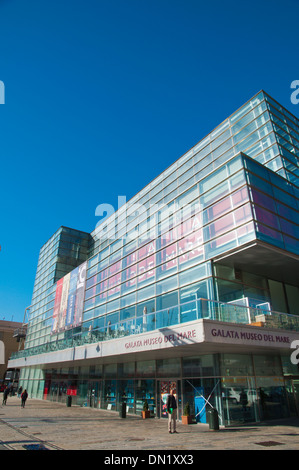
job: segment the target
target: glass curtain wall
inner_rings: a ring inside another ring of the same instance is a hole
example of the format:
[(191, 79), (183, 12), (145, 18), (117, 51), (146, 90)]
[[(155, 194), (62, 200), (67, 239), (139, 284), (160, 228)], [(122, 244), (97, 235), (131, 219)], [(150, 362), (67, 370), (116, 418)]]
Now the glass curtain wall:
[[(198, 314), (196, 301), (200, 298), (215, 299), (210, 259), (257, 237), (280, 248), (298, 254), (298, 193), (299, 121), (264, 92), (260, 92), (151, 182), (90, 234), (61, 227), (41, 249), (38, 265), (25, 347), (30, 348), (78, 335), (92, 335), (92, 331), (109, 331), (112, 337), (121, 326), (132, 332), (141, 331), (144, 326), (148, 329), (196, 319)], [(51, 335), (57, 281), (88, 258), (84, 309), (82, 326), (60, 331), (56, 335)], [(295, 286), (284, 286), (288, 302), (287, 307), (297, 308)], [(264, 299), (274, 290), (270, 282), (267, 288), (253, 289), (252, 293)], [(116, 397), (112, 382), (106, 394), (112, 407)], [(222, 283), (223, 295), (229, 298), (231, 285)], [(249, 291), (250, 283), (236, 286), (245, 295), (244, 289)], [(159, 317), (153, 315), (160, 311)], [(113, 377), (104, 379), (113, 381)]]
[(273, 310), (277, 312), (283, 312), (298, 316), (299, 311), (298, 307), (299, 303), (299, 288), (286, 283), (277, 281), (263, 276), (247, 272), (243, 270), (217, 263), (214, 267), (216, 293), (218, 300), (227, 303), (232, 301), (248, 299), (248, 305), (252, 307), (256, 307), (261, 304), (265, 310)]
[(27, 374), (23, 374), (21, 381), (23, 388), (27, 388), (30, 397), (37, 392), (41, 398), (64, 403), (71, 394), (73, 404), (85, 407), (99, 408), (120, 412), (122, 403), (126, 403), (127, 413), (140, 415), (143, 408), (144, 401), (147, 400), (152, 416), (161, 417), (165, 414), (163, 394), (169, 384), (175, 384), (180, 418), (183, 413), (185, 405), (189, 404), (194, 423), (208, 423), (208, 410), (212, 407), (218, 410), (220, 423), (226, 426), (281, 418), (296, 414), (298, 401), (298, 370), (291, 370), (290, 358), (271, 355), (229, 354), (210, 355), (143, 361), (89, 367), (52, 370), (31, 369)]
[(55, 283), (67, 273), (87, 259), (88, 255), (88, 242), (91, 234), (63, 227), (61, 227), (48, 241), (41, 249), (40, 251), (36, 275), (31, 305), (30, 314), (25, 345), (26, 349), (43, 344), (49, 341), (49, 336), (51, 331), (56, 284)]

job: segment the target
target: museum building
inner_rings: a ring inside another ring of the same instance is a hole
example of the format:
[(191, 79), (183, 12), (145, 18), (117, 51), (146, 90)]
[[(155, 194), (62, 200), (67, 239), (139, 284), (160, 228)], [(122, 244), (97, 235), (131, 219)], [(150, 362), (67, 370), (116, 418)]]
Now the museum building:
[(40, 250), (24, 350), (12, 355), (8, 367), (21, 369), (19, 381), (30, 397), (67, 403), (68, 397), (72, 397), (72, 404), (115, 411), (119, 411), (125, 401), (127, 413), (140, 414), (146, 399), (152, 416), (158, 418), (167, 417), (165, 405), (167, 395), (172, 387), (177, 395), (179, 420), (184, 413), (185, 404), (189, 403), (194, 422), (205, 423), (209, 409), (217, 408), (220, 424), (227, 426), (240, 423), (261, 421), (299, 415), (299, 370), (295, 347), (299, 332), (299, 120), (262, 90), (127, 202), (99, 223), (91, 234), (61, 226)]

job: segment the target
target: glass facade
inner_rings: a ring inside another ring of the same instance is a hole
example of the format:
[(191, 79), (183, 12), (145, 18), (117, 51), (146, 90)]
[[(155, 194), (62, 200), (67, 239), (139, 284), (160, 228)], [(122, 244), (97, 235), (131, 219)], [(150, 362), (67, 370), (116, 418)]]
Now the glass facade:
[[(101, 224), (90, 234), (61, 227), (41, 249), (35, 282), (24, 354), (31, 355), (81, 344), (113, 339), (122, 335), (133, 335), (205, 318), (248, 323), (247, 309), (241, 320), (241, 307), (299, 315), (299, 285), (297, 277), (288, 279), (249, 264), (239, 266), (229, 255), (257, 244), (277, 251), (286, 264), (290, 256), (298, 262), (299, 248), (299, 120), (262, 90)], [(158, 398), (162, 380), (175, 379), (181, 405), (196, 393), (207, 398), (213, 390), (216, 405), (222, 408), (222, 421), (229, 424), (239, 420), (255, 420), (261, 417), (261, 389), (267, 395), (279, 396), (281, 410), (287, 401), (282, 370), (276, 382), (273, 375), (258, 377), (259, 362), (250, 355), (234, 359), (225, 355), (167, 360), (104, 365), (96, 364), (84, 372), (44, 370), (36, 394), (51, 399), (59, 399), (76, 386), (77, 403), (117, 410), (122, 396), (126, 396), (128, 412), (137, 412), (144, 397), (150, 399), (152, 413), (160, 416), (163, 405)], [(265, 397), (265, 416), (275, 417), (278, 407), (268, 405)], [(24, 379), (31, 380), (30, 369), (23, 369)], [(233, 304), (241, 306), (237, 315), (233, 313)], [(198, 399), (194, 405), (194, 415), (202, 402)], [(228, 304), (226, 311), (221, 303), (221, 317), (217, 316), (220, 310), (219, 302)], [(82, 266), (86, 267), (84, 278), (79, 274)], [(79, 290), (82, 307), (78, 308)], [(234, 368), (234, 374), (224, 372)]]
[(30, 316), (25, 347), (30, 348), (43, 344), (48, 341), (51, 330), (53, 318), (53, 312), (56, 284), (58, 280), (68, 273), (75, 267), (81, 264), (88, 256), (90, 234), (65, 227), (60, 227), (57, 231), (40, 250), (36, 275), (30, 311)]
[(72, 396), (72, 404), (115, 411), (120, 411), (123, 402), (125, 402), (127, 413), (140, 415), (146, 398), (152, 416), (161, 418), (166, 417), (163, 405), (163, 392), (168, 384), (175, 385), (178, 401), (179, 418), (181, 417), (185, 403), (189, 403), (193, 422), (208, 423), (207, 412), (210, 406), (216, 407), (219, 414), (220, 424), (225, 426), (271, 419), (278, 419), (297, 414), (296, 405), (292, 391), (293, 381), (297, 392), (298, 382), (285, 379), (281, 357), (276, 355), (228, 354), (205, 354), (205, 355), (166, 359), (82, 367), (75, 367), (56, 369), (27, 369), (27, 377), (22, 378), (31, 396), (66, 403), (67, 396)]

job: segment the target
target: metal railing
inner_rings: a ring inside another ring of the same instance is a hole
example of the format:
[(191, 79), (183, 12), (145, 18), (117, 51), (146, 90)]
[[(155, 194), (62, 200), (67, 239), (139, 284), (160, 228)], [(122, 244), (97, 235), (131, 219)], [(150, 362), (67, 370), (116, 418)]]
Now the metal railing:
[(146, 313), (141, 316), (112, 324), (108, 324), (104, 327), (92, 329), (84, 329), (84, 323), (80, 333), (75, 335), (70, 338), (58, 339), (50, 341), (42, 345), (26, 349), (12, 354), (11, 359), (19, 358), (62, 350), (79, 346), (86, 344), (110, 340), (121, 337), (139, 334), (200, 319), (205, 319), (240, 324), (249, 324), (281, 329), (299, 331), (299, 316), (259, 308), (227, 303), (200, 298), (196, 300), (165, 309), (156, 312)]

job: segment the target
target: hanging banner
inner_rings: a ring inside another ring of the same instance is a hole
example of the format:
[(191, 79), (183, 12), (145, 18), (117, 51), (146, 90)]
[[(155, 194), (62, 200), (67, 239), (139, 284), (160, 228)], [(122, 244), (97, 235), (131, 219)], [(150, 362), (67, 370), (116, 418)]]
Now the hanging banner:
[(55, 299), (54, 303), (53, 316), (52, 325), (52, 329), (51, 333), (55, 333), (58, 332), (58, 328), (59, 314), (60, 310), (61, 296), (63, 284), (63, 278), (57, 282), (56, 289)]
[(59, 331), (64, 330), (65, 328), (66, 315), (68, 303), (69, 288), (70, 282), (70, 273), (63, 277), (63, 283), (61, 295), (61, 299), (59, 317), (58, 327)]
[(84, 301), (85, 289), (85, 288), (87, 269), (87, 262), (86, 262), (79, 266), (78, 271), (78, 276), (76, 290), (76, 303), (75, 310), (74, 314), (73, 327), (78, 326), (80, 326), (82, 322)]
[(85, 287), (87, 266), (87, 262), (85, 262), (62, 278), (57, 282), (53, 313), (52, 334), (57, 333), (76, 326), (80, 326), (82, 322), (84, 301)]
[(69, 292), (67, 304), (67, 310), (65, 326), (67, 328), (71, 328), (74, 318), (76, 299), (76, 295), (77, 281), (79, 268), (74, 269), (70, 274), (70, 279)]

